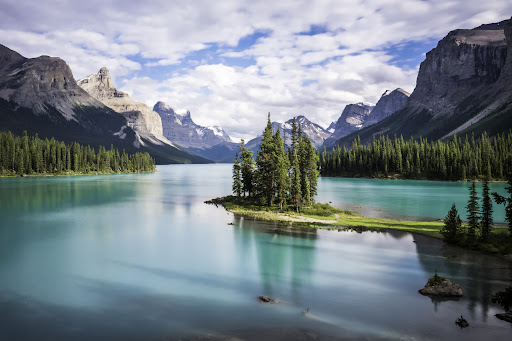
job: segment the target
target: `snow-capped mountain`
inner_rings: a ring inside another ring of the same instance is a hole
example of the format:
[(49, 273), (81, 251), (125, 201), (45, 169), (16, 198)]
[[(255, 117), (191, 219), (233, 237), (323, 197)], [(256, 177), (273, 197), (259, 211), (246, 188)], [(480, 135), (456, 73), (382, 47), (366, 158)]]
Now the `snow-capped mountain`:
[(178, 114), (170, 105), (160, 101), (154, 105), (153, 110), (159, 114), (162, 121), (163, 131), (163, 135), (172, 142), (185, 148), (206, 149), (222, 143), (228, 143), (232, 140), (222, 128), (217, 126), (207, 127), (201, 126), (197, 124), (192, 120), (190, 110), (183, 114)]

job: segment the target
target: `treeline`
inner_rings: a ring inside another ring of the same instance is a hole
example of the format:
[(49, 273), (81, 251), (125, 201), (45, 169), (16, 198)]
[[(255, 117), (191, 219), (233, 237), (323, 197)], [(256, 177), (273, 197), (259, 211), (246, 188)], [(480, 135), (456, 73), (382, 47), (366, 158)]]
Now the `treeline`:
[(127, 154), (124, 149), (121, 153), (112, 147), (108, 150), (101, 146), (97, 152), (89, 146), (83, 146), (75, 142), (67, 145), (63, 142), (53, 139), (41, 139), (36, 135), (30, 138), (25, 131), (22, 136), (15, 136), (10, 132), (1, 132), (0, 137), (0, 175), (54, 174), (75, 173), (117, 173), (146, 172), (155, 170), (155, 162), (148, 153)]
[(441, 141), (429, 142), (425, 138), (405, 141), (403, 137), (391, 139), (387, 137), (374, 138), (370, 145), (362, 145), (358, 137), (353, 143), (351, 149), (335, 147), (330, 154), (324, 149), (320, 156), (321, 175), (326, 176), (363, 177), (386, 177), (390, 176), (408, 179), (457, 180), (469, 180), (483, 178), (488, 176), (492, 179), (504, 179), (508, 172), (512, 171), (512, 133), (495, 136), (491, 141), (485, 132), (477, 142), (474, 136), (462, 138), (455, 136), (450, 140), (445, 142)]
[(239, 152), (236, 156), (233, 167), (233, 193), (238, 196), (247, 196), (256, 198), (261, 204), (272, 206), (277, 202), (281, 209), (288, 204), (293, 204), (298, 212), (302, 205), (312, 204), (317, 191), (318, 165), (318, 156), (314, 147), (308, 137), (304, 135), (300, 126), (294, 118), (292, 122), (291, 145), (287, 148), (283, 140), (279, 129), (274, 133), (269, 114), (267, 123), (255, 162), (251, 151), (246, 148), (243, 139), (239, 148)]
[[(444, 226), (440, 232), (443, 236), (445, 242), (478, 249), (506, 254), (512, 252), (512, 178), (509, 177), (506, 189), (509, 195), (508, 197), (503, 196), (495, 192), (491, 193), (490, 191), (488, 179), (483, 182), (481, 202), (476, 190), (475, 182), (473, 182), (469, 189), (469, 198), (466, 207), (467, 217), (467, 223), (463, 224), (454, 202), (444, 221)], [(497, 205), (505, 205), (505, 210), (506, 220), (508, 224), (509, 233), (507, 237), (502, 233), (493, 233), (494, 225), (493, 214), (494, 213), (492, 196)]]

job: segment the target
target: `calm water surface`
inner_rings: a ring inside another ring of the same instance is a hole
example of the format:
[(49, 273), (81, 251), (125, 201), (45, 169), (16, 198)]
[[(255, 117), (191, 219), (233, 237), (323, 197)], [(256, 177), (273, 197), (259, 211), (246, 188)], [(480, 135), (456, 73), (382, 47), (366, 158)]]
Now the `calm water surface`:
[[(378, 233), (374, 232), (298, 231), (277, 228), (272, 224), (235, 217), (221, 208), (202, 204), (205, 200), (230, 193), (230, 165), (182, 165), (159, 167), (156, 174), (135, 175), (0, 179), (0, 340), (166, 340), (210, 334), (227, 335), (245, 335), (266, 330), (289, 330), (288, 335), (298, 335), (304, 331), (346, 339), (421, 340), (509, 340), (512, 335), (512, 326), (493, 317), (501, 309), (489, 302), (490, 294), (509, 285), (512, 279), (511, 264), (500, 259), (446, 246), (437, 240), (401, 232)], [(467, 197), (467, 184), (452, 183), (332, 179), (320, 180), (320, 201), (332, 201), (335, 205), (355, 208), (374, 215), (403, 216), (437, 219), (444, 217), (452, 202), (463, 208)], [(462, 286), (465, 296), (459, 300), (435, 301), (416, 293), (436, 270)], [(268, 305), (257, 302), (258, 294), (277, 297), (283, 304)], [(453, 322), (462, 313), (471, 326), (461, 331)], [(306, 318), (300, 313), (308, 306), (312, 314)], [(493, 190), (503, 191), (504, 185), (493, 185)]]

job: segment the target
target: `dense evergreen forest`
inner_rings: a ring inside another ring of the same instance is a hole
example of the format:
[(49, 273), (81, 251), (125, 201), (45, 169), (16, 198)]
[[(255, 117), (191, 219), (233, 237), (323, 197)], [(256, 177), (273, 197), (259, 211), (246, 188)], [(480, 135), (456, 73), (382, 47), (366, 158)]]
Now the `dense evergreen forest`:
[(387, 137), (374, 138), (370, 145), (361, 145), (359, 138), (353, 141), (352, 149), (336, 147), (329, 153), (324, 149), (320, 156), (321, 176), (369, 177), (396, 177), (408, 179), (457, 180), (471, 180), (488, 177), (497, 180), (505, 179), (508, 173), (512, 171), (512, 132), (507, 134), (497, 135), (492, 140), (484, 133), (477, 141), (474, 136), (462, 138), (455, 136), (450, 141), (443, 141), (429, 142), (425, 139), (403, 141), (403, 137), (391, 139)]
[(301, 127), (294, 118), (292, 122), (291, 144), (288, 148), (282, 138), (279, 130), (273, 131), (269, 113), (267, 123), (255, 162), (251, 151), (246, 148), (243, 139), (239, 148), (239, 152), (236, 156), (233, 167), (233, 193), (238, 196), (246, 196), (253, 197), (261, 203), (270, 206), (277, 202), (282, 210), (285, 205), (292, 204), (298, 212), (301, 206), (312, 204), (317, 191), (318, 165), (318, 156), (315, 148), (307, 136), (302, 133)]
[(0, 175), (12, 175), (72, 174), (107, 173), (119, 173), (146, 172), (155, 170), (155, 162), (148, 153), (127, 154), (124, 150), (120, 152), (112, 147), (108, 150), (101, 146), (97, 152), (89, 146), (85, 146), (75, 143), (68, 145), (52, 138), (43, 140), (37, 136), (29, 137), (25, 131), (23, 136), (15, 136), (10, 132), (1, 132), (0, 137)]

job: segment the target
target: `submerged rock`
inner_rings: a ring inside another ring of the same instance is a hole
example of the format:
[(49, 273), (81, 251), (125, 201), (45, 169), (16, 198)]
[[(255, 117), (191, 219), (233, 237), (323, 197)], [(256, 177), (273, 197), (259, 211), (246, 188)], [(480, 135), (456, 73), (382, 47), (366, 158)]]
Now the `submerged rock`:
[(507, 322), (512, 323), (512, 312), (508, 312), (504, 313), (500, 313), (495, 315), (498, 319), (503, 320)]
[(261, 302), (268, 303), (277, 303), (279, 302), (275, 299), (267, 296), (258, 296), (258, 298)]
[(424, 288), (420, 289), (419, 293), (423, 295), (435, 296), (454, 297), (458, 297), (463, 296), (462, 290), (458, 284), (454, 284), (450, 281), (436, 274), (433, 277), (429, 279)]

